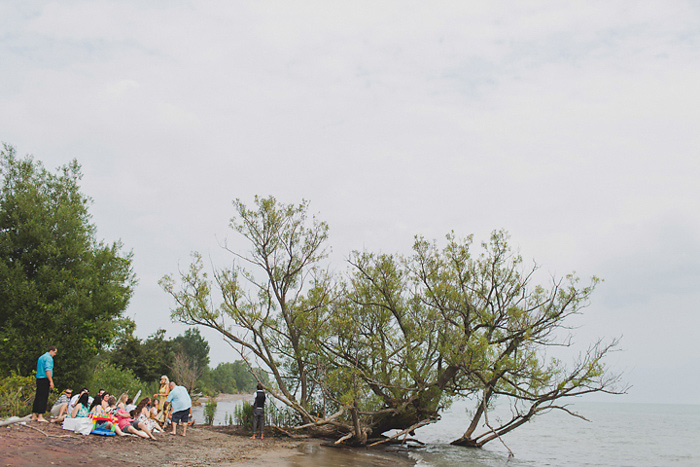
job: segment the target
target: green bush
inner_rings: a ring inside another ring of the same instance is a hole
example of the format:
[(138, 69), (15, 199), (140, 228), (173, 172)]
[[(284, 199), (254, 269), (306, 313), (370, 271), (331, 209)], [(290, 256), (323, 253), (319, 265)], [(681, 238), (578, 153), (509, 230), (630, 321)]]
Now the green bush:
[[(151, 396), (157, 392), (158, 383), (150, 384), (145, 384), (135, 376), (131, 370), (121, 368), (105, 362), (100, 362), (90, 376), (87, 386), (92, 394), (96, 393), (99, 389), (103, 389), (118, 398), (121, 393), (127, 393), (130, 397), (134, 397), (138, 391), (142, 391), (142, 397)], [(150, 390), (155, 387), (155, 391)]]
[(31, 413), (34, 397), (36, 390), (36, 379), (34, 375), (23, 377), (12, 372), (10, 376), (0, 379), (0, 417), (19, 416), (24, 416)]
[(214, 420), (218, 404), (217, 401), (213, 399), (209, 399), (204, 408), (204, 412), (205, 422), (206, 425), (213, 425)]
[(252, 420), (253, 408), (251, 404), (247, 401), (243, 401), (242, 404), (235, 406), (233, 416), (234, 421), (237, 425), (246, 426), (252, 429)]

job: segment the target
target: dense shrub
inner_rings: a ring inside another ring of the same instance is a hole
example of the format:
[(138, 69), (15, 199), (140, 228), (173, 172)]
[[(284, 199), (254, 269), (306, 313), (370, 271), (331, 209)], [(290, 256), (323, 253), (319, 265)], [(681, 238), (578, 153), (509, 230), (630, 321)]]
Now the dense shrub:
[(36, 390), (36, 377), (32, 375), (25, 377), (17, 375), (13, 372), (10, 376), (0, 379), (0, 417), (19, 416), (23, 416), (31, 413), (34, 397)]
[(142, 391), (143, 396), (151, 396), (158, 391), (158, 382), (146, 384), (139, 380), (131, 370), (121, 368), (105, 362), (100, 362), (90, 376), (87, 386), (91, 393), (96, 393), (100, 388), (117, 397), (122, 393), (126, 393), (133, 397), (138, 391)]

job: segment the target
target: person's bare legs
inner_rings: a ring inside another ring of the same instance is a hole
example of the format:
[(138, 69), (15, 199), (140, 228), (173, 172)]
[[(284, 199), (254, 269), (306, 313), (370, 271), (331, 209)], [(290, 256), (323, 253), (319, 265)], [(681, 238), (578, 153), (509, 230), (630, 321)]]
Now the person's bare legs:
[(156, 440), (156, 439), (152, 434), (152, 433), (145, 423), (143, 422), (139, 422), (138, 425), (139, 429), (147, 434), (150, 439)]
[(149, 439), (149, 436), (147, 434), (140, 430), (135, 429), (133, 426), (129, 425), (128, 426), (127, 430), (131, 433), (146, 439)]
[(177, 423), (173, 423), (175, 422), (171, 423), (172, 427), (172, 432), (169, 434), (176, 435), (177, 427)]
[(182, 423), (183, 427), (183, 429), (182, 436), (184, 437), (186, 436), (186, 432), (188, 424), (187, 423)]

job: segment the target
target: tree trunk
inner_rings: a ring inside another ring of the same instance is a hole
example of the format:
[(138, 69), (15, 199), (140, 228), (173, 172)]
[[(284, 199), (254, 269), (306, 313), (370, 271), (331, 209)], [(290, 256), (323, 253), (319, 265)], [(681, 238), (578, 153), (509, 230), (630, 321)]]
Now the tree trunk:
[(464, 435), (458, 439), (451, 442), (450, 444), (458, 446), (476, 448), (480, 448), (484, 445), (468, 436)]

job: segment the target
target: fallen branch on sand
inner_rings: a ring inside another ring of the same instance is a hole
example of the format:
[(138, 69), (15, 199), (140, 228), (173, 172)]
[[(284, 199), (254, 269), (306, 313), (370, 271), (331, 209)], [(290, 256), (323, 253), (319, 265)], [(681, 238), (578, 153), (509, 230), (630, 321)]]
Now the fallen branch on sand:
[(75, 436), (69, 435), (50, 435), (39, 429), (30, 425), (23, 424), (19, 426), (25, 426), (25, 427), (33, 429), (43, 434), (47, 437), (58, 438), (63, 438), (65, 437), (72, 438)]
[(4, 426), (13, 424), (18, 423), (30, 421), (31, 415), (28, 415), (24, 417), (15, 417), (17, 416), (10, 417), (4, 420), (0, 421), (0, 426)]

